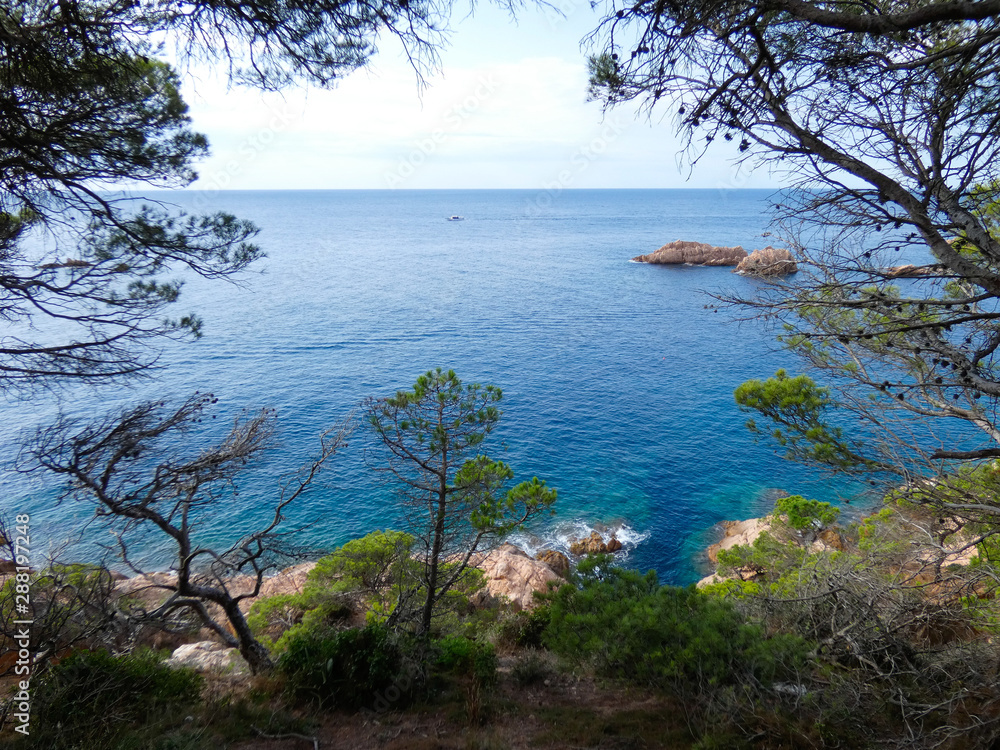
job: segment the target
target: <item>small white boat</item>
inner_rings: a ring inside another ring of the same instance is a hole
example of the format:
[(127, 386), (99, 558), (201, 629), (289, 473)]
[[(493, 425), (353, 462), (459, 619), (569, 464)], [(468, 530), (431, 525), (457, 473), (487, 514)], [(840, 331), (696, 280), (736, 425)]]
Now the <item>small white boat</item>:
[(463, 221), (465, 217), (457, 215), (454, 215), (447, 218), (448, 221)]

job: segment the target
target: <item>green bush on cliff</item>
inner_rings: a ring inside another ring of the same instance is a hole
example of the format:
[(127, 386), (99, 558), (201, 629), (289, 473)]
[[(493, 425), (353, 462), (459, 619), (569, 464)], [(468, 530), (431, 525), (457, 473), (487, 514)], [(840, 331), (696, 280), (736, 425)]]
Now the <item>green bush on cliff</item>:
[(790, 526), (797, 530), (802, 530), (812, 527), (826, 527), (837, 521), (840, 511), (829, 503), (805, 498), (800, 495), (793, 495), (777, 499), (775, 506), (777, 513), (785, 516)]
[(350, 541), (319, 560), (308, 576), (302, 592), (271, 597), (253, 604), (248, 622), (262, 641), (279, 650), (286, 649), (288, 638), (303, 633), (325, 636), (344, 626), (356, 609), (364, 611), (368, 624), (385, 623), (393, 617), (397, 608), (414, 597), (416, 565), (412, 558), (413, 537), (405, 532), (376, 530), (361, 538)]
[(498, 661), (495, 648), (491, 644), (460, 636), (447, 636), (436, 643), (437, 656), (434, 665), (444, 672), (455, 675), (472, 677), (482, 685), (486, 686), (494, 684), (497, 680)]
[(363, 537), (349, 541), (329, 555), (320, 559), (309, 575), (306, 591), (315, 595), (324, 592), (354, 593), (367, 609), (366, 619), (370, 622), (384, 622), (392, 617), (400, 607), (406, 607), (414, 595), (420, 567), (413, 555), (415, 538), (406, 532), (377, 530)]
[(79, 651), (51, 667), (32, 694), (31, 732), (23, 746), (48, 750), (95, 750), (107, 748), (152, 748), (159, 737), (184, 714), (177, 710), (199, 702), (203, 678), (192, 670), (170, 668), (162, 664), (158, 656), (148, 651), (114, 657), (105, 651)]
[[(414, 555), (414, 537), (403, 531), (379, 530), (346, 543), (318, 561), (301, 593), (274, 596), (254, 604), (248, 621), (261, 641), (280, 651), (286, 649), (288, 637), (309, 633), (322, 637), (344, 628), (355, 612), (362, 612), (368, 625), (383, 625), (391, 629), (410, 623), (422, 600), (422, 566)], [(462, 611), (468, 608), (469, 598), (484, 585), (480, 570), (469, 568), (454, 589), (442, 596), (439, 608), (442, 613)], [(452, 563), (445, 562), (441, 568), (447, 571)]]
[(803, 663), (808, 649), (806, 642), (794, 635), (767, 638), (761, 627), (750, 624), (728, 602), (706, 595), (692, 587), (682, 588), (660, 585), (655, 572), (641, 573), (608, 566), (608, 559), (597, 557), (580, 563), (578, 586), (566, 585), (551, 596), (550, 621), (543, 637), (547, 646), (564, 657), (580, 662), (587, 661), (605, 674), (655, 686), (689, 692), (746, 680), (766, 682), (783, 677)]
[[(278, 660), (278, 670), (287, 677), (287, 689), (293, 698), (320, 708), (340, 708), (355, 709), (375, 707), (395, 685), (398, 693), (392, 700), (397, 701), (408, 696), (407, 690), (400, 691), (399, 685), (404, 682), (402, 675), (403, 652), (384, 625), (373, 624), (361, 629), (348, 629), (329, 635), (303, 631), (290, 633), (285, 642), (285, 649)], [(408, 689), (413, 681), (408, 679), (405, 683)]]

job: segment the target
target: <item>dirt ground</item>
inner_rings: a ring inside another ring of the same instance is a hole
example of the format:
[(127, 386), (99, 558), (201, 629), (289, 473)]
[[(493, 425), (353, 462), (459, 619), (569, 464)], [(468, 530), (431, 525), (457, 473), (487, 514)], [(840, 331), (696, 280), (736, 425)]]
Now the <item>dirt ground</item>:
[(522, 748), (549, 750), (568, 748), (601, 748), (607, 750), (631, 750), (637, 748), (688, 748), (692, 741), (678, 709), (659, 695), (599, 686), (593, 679), (561, 675), (534, 686), (520, 687), (505, 678), (491, 694), (481, 698), (478, 722), (471, 720), (469, 695), (455, 694), (431, 705), (418, 706), (405, 711), (368, 712), (356, 714), (336, 713), (323, 716), (309, 735), (263, 738), (234, 744), (230, 750), (516, 750)]

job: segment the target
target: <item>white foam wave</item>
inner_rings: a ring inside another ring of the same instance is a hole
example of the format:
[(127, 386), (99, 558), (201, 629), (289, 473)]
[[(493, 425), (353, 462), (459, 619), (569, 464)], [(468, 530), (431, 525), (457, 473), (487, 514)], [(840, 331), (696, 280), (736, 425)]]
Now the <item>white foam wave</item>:
[(595, 523), (580, 519), (559, 522), (539, 533), (521, 532), (512, 535), (511, 542), (533, 556), (544, 550), (556, 550), (570, 556), (570, 545), (576, 540), (588, 538), (595, 530), (606, 541), (613, 535), (623, 546), (615, 557), (625, 557), (640, 544), (649, 538), (651, 532), (638, 530), (623, 521), (607, 523)]

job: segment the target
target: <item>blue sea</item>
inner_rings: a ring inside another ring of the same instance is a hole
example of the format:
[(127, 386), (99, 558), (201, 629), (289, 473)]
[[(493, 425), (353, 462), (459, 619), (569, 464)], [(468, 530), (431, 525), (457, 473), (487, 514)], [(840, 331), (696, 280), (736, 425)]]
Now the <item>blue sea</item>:
[[(224, 210), (258, 223), (267, 257), (237, 285), (191, 278), (185, 286), (177, 314), (196, 311), (205, 319), (205, 335), (199, 341), (169, 344), (154, 378), (134, 385), (62, 391), (58, 406), (49, 394), (30, 404), (10, 402), (3, 409), (3, 460), (13, 460), (21, 430), (52, 420), (57, 409), (71, 415), (91, 415), (144, 398), (182, 399), (196, 390), (216, 393), (220, 418), (185, 440), (209, 440), (241, 410), (272, 406), (279, 413), (279, 444), (261, 465), (252, 468), (234, 496), (203, 519), (201, 531), (209, 542), (231, 541), (265, 517), (282, 479), (314, 455), (319, 433), (356, 408), (362, 399), (409, 388), (422, 372), (451, 367), (464, 381), (496, 384), (504, 390), (502, 422), (486, 451), (510, 464), (519, 480), (538, 476), (559, 490), (557, 513), (520, 534), (516, 541), (530, 550), (566, 546), (570, 537), (610, 527), (626, 542), (628, 565), (656, 569), (664, 582), (689, 584), (705, 572), (702, 551), (723, 521), (768, 513), (778, 489), (836, 502), (859, 495), (861, 487), (817, 474), (782, 459), (771, 444), (755, 444), (731, 395), (742, 381), (797, 367), (796, 359), (774, 344), (775, 331), (712, 308), (709, 292), (752, 293), (757, 282), (734, 275), (731, 268), (654, 267), (629, 260), (678, 238), (753, 249), (768, 244), (768, 191), (669, 190), (479, 191), (274, 191), (154, 194), (157, 199), (191, 211)], [(367, 436), (362, 429), (288, 514), (287, 527), (307, 526), (298, 537), (305, 544), (325, 549), (378, 528), (399, 526), (402, 516), (392, 487), (384, 484), (364, 459)], [(34, 542), (53, 547), (74, 534), (89, 511), (81, 506), (56, 505), (59, 487), (49, 476), (6, 473), (3, 505), (8, 512), (31, 512)], [(142, 541), (147, 563), (169, 564), (162, 542), (153, 537)], [(86, 556), (90, 537), (75, 553)]]

